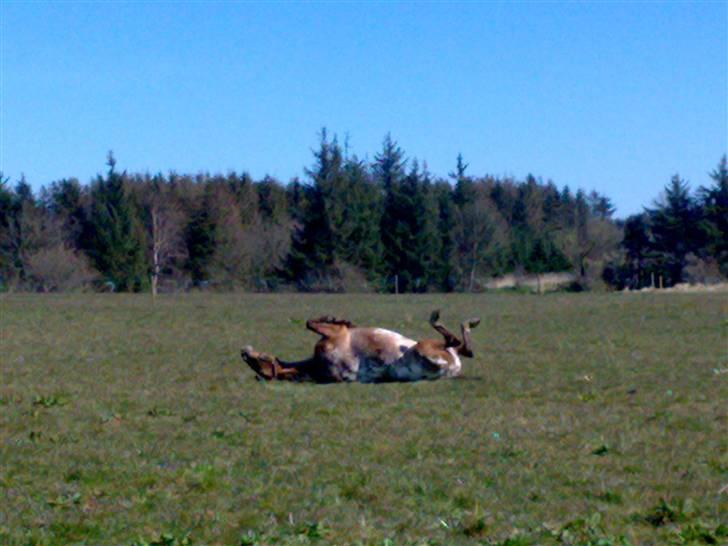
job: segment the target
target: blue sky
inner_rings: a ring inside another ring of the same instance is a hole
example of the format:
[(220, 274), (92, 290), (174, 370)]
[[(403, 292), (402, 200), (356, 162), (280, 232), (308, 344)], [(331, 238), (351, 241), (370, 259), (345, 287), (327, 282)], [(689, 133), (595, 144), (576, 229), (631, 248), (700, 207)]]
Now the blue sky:
[(461, 151), (474, 174), (525, 176), (529, 172), (562, 185), (595, 189), (613, 198), (620, 216), (642, 210), (677, 171), (695, 187), (708, 182), (708, 174), (728, 148), (728, 2), (468, 2), (419, 3), (295, 2), (3, 2), (0, 35), (1, 118), (0, 169), (14, 180), (23, 172), (35, 188), (63, 177), (76, 176), (84, 183), (103, 170), (107, 151), (113, 148), (120, 167), (132, 171), (222, 172), (247, 170), (257, 178), (269, 173), (284, 181), (304, 173), (321, 127), (349, 138), (352, 151), (362, 156), (375, 154), (389, 131), (410, 156), (425, 160), (434, 174), (447, 175)]

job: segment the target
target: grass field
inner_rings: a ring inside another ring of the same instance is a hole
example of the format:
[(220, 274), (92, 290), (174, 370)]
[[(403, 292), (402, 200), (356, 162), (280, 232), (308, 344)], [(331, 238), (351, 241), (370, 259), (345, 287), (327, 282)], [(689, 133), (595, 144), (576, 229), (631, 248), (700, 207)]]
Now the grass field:
[[(608, 546), (614, 544), (718, 544), (728, 542), (728, 345), (728, 302), (723, 294), (514, 295), (342, 296), (320, 295), (198, 295), (159, 298), (155, 306), (148, 296), (111, 295), (79, 296), (4, 295), (0, 301), (0, 544), (354, 544), (375, 545), (436, 544), (571, 544)], [(455, 327), (462, 318), (478, 315), (484, 320), (474, 334), (476, 359), (465, 361), (464, 378), (411, 384), (347, 385), (262, 384), (242, 364), (238, 351), (245, 342), (287, 358), (307, 356), (316, 338), (304, 329), (305, 319), (323, 314), (341, 315), (359, 324), (387, 327), (414, 337), (433, 337), (426, 320), (433, 308), (442, 307), (444, 321)]]

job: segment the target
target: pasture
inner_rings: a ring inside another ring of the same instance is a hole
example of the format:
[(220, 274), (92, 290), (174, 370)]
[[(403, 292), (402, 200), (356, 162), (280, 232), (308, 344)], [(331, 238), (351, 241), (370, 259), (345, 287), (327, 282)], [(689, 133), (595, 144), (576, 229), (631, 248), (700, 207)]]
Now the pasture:
[[(728, 327), (726, 294), (398, 295), (192, 295), (160, 297), (154, 305), (149, 295), (3, 295), (0, 304), (0, 544), (202, 544), (521, 545), (716, 544), (728, 542)], [(411, 384), (317, 385), (256, 382), (238, 355), (244, 343), (286, 358), (308, 357), (316, 337), (303, 328), (308, 317), (331, 313), (364, 325), (387, 327), (413, 337), (435, 337), (426, 320), (436, 306), (454, 329), (464, 317), (480, 316), (484, 321), (473, 333), (476, 359), (464, 360), (463, 378)]]

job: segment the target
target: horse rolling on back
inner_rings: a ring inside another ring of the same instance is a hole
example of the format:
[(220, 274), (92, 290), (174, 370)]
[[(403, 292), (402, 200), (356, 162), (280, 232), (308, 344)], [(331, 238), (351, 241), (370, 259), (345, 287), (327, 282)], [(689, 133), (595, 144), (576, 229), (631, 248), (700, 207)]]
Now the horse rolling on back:
[(461, 324), (461, 337), (456, 336), (440, 322), (440, 314), (437, 309), (431, 314), (430, 324), (444, 339), (415, 341), (391, 330), (373, 327), (358, 327), (348, 321), (326, 316), (307, 321), (306, 327), (320, 336), (311, 358), (294, 362), (287, 362), (269, 354), (256, 351), (248, 345), (240, 353), (243, 359), (261, 380), (309, 381), (320, 383), (349, 382), (359, 381), (364, 383), (429, 380), (459, 376), (462, 370), (461, 357), (473, 357), (470, 330), (479, 324), (480, 319), (468, 319)]

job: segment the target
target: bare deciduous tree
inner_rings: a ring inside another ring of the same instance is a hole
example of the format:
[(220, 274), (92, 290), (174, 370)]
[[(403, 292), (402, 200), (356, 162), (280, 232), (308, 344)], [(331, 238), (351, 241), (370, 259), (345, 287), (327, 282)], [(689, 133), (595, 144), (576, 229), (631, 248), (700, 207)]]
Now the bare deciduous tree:
[(461, 261), (460, 269), (464, 274), (467, 270), (467, 290), (471, 292), (475, 289), (475, 278), (479, 265), (488, 258), (498, 244), (506, 240), (508, 231), (507, 224), (491, 199), (480, 194), (474, 201), (463, 206), (460, 213), (455, 236), (460, 253)]
[(55, 243), (55, 244), (41, 248), (26, 255), (24, 265), (28, 283), (35, 289), (45, 292), (74, 290), (82, 287), (94, 279), (98, 275), (90, 266), (86, 257), (75, 251), (65, 243)]
[(183, 215), (181, 207), (174, 197), (162, 184), (153, 183), (151, 190), (143, 196), (144, 204), (146, 211), (149, 247), (148, 251), (149, 257), (152, 295), (156, 298), (160, 278), (165, 269), (173, 266), (176, 261), (186, 257), (186, 250), (183, 234)]

